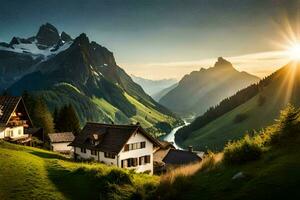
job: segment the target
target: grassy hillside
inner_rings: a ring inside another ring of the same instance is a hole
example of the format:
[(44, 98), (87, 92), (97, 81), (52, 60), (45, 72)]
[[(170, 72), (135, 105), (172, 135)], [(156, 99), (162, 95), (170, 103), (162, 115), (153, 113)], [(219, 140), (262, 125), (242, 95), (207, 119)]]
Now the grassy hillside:
[(34, 148), (19, 146), (0, 141), (0, 199), (51, 199), (55, 200), (62, 199), (131, 199), (137, 197), (145, 197), (145, 193), (151, 194), (158, 182), (158, 177), (141, 174), (138, 175), (132, 172), (111, 167), (101, 164), (93, 164), (77, 163), (69, 161), (65, 158), (55, 153)]
[[(125, 92), (122, 96), (124, 96), (124, 100), (119, 100), (119, 109), (114, 105), (102, 97), (97, 96), (89, 97), (74, 86), (68, 83), (60, 83), (49, 89), (35, 92), (35, 94), (43, 96), (52, 111), (53, 111), (56, 106), (58, 108), (67, 103), (71, 103), (75, 107), (82, 126), (88, 121), (99, 122), (122, 124), (126, 124), (138, 122), (151, 133), (156, 136), (158, 136), (164, 133), (168, 133), (172, 127), (176, 126), (180, 121), (174, 117), (160, 111), (160, 109), (150, 102), (144, 104)], [(131, 109), (129, 111), (120, 109), (121, 105), (126, 109)], [(161, 124), (167, 124), (162, 128)], [(127, 113), (131, 113), (129, 117)], [(122, 104), (125, 100), (126, 102)]]
[(255, 96), (239, 106), (226, 113), (202, 127), (202, 128), (192, 131), (187, 138), (182, 143), (183, 146), (193, 145), (196, 149), (203, 150), (207, 149), (220, 150), (222, 149), (228, 140), (238, 139), (247, 132), (252, 132), (268, 125), (272, 123), (278, 114), (280, 110), (284, 108), (288, 103), (292, 103), (298, 107), (300, 104), (300, 81), (298, 77), (300, 77), (300, 68), (293, 65), (289, 65), (277, 72), (271, 82), (266, 87), (260, 88), (260, 92)]
[[(206, 199), (242, 199), (246, 200), (257, 199), (299, 199), (300, 197), (298, 190), (300, 179), (300, 145), (300, 135), (299, 110), (296, 117), (292, 114), (281, 114), (280, 121), (261, 132), (254, 137), (250, 137), (228, 144), (222, 153), (216, 154), (211, 154), (201, 163), (183, 167), (164, 176), (158, 189), (156, 196), (160, 196), (163, 199), (185, 199), (183, 200)], [(243, 174), (238, 178), (232, 178), (239, 173)], [(257, 149), (261, 151), (257, 155)], [(169, 191), (167, 194), (163, 191)]]

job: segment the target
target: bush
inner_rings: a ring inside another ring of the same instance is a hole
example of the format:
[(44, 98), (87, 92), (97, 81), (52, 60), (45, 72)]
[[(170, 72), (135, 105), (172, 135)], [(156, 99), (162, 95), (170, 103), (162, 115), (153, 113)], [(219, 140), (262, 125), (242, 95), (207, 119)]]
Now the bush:
[(117, 169), (112, 169), (107, 176), (108, 181), (111, 183), (122, 185), (123, 184), (132, 184), (132, 182), (130, 174), (129, 174), (124, 171)]
[(224, 160), (226, 163), (233, 164), (241, 164), (250, 161), (256, 160), (260, 158), (263, 152), (263, 145), (260, 140), (259, 142), (256, 137), (256, 140), (255, 140), (250, 138), (247, 134), (243, 139), (233, 142), (229, 142), (224, 149)]

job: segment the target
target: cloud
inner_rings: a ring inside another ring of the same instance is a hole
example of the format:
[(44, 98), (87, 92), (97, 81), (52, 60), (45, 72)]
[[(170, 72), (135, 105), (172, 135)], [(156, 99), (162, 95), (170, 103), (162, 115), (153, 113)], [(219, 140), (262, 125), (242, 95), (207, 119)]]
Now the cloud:
[[(181, 79), (184, 75), (201, 68), (205, 68), (212, 67), (218, 58), (207, 58), (207, 59), (187, 61), (173, 62), (160, 62), (154, 63), (138, 64), (130, 65), (124, 64), (125, 69), (131, 73), (140, 76), (147, 78), (154, 79), (170, 78), (174, 78)], [(243, 55), (228, 57), (223, 57), (231, 62), (236, 69), (240, 71), (245, 71), (252, 74), (256, 75), (260, 77), (264, 77), (270, 74), (281, 67), (289, 61), (288, 57), (286, 52), (280, 51), (271, 51), (267, 52), (262, 52)]]

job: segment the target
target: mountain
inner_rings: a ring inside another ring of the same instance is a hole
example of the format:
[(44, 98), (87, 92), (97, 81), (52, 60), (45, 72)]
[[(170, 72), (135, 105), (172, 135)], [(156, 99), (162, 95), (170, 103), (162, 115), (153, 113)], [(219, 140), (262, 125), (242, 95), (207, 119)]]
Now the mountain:
[(0, 66), (1, 84), (6, 89), (13, 94), (19, 95), (25, 90), (33, 92), (34, 94), (43, 96), (52, 111), (56, 107), (60, 107), (64, 104), (69, 103), (73, 104), (79, 116), (82, 126), (86, 121), (124, 123), (132, 123), (139, 122), (151, 132), (160, 133), (169, 131), (171, 127), (180, 122), (170, 111), (157, 103), (148, 95), (143, 90), (139, 85), (132, 81), (131, 77), (120, 67), (118, 66), (112, 53), (106, 48), (89, 39), (84, 33), (73, 39), (63, 31), (60, 35), (56, 28), (52, 25), (48, 23), (41, 26), (36, 36), (27, 39), (15, 38), (8, 44), (1, 44), (0, 51), (0, 63), (6, 63)]
[(140, 77), (136, 77), (138, 76), (131, 75), (132, 78), (134, 82), (135, 82), (141, 86), (143, 86), (142, 87), (146, 93), (153, 97), (154, 97), (155, 94), (177, 83), (177, 80), (175, 79), (169, 79), (153, 80), (147, 79)]
[(177, 87), (170, 91), (164, 96), (160, 99), (159, 103), (165, 106), (174, 112), (179, 114), (184, 115), (192, 114), (197, 116), (203, 114), (208, 108), (217, 104), (223, 99), (232, 95), (239, 90), (251, 84), (258, 82), (259, 78), (255, 76), (249, 74), (245, 72), (239, 72), (233, 67), (231, 63), (220, 57), (213, 67), (207, 69), (201, 68), (200, 71), (194, 71), (189, 74), (184, 76), (180, 81)]
[(176, 141), (184, 146), (193, 145), (196, 149), (201, 150), (209, 149), (218, 150), (222, 149), (225, 143), (229, 140), (234, 140), (239, 138), (247, 132), (250, 133), (254, 130), (258, 130), (272, 123), (279, 113), (289, 102), (296, 106), (300, 106), (300, 63), (291, 62), (268, 77), (262, 80), (257, 84), (247, 87), (231, 97), (222, 101), (219, 105), (209, 110), (204, 114), (196, 119), (190, 125), (179, 130), (176, 134)]
[(155, 93), (152, 95), (153, 99), (157, 101), (158, 103), (162, 97), (166, 95), (169, 91), (173, 90), (174, 88), (178, 86), (178, 83), (176, 83), (172, 85), (159, 91), (160, 92)]

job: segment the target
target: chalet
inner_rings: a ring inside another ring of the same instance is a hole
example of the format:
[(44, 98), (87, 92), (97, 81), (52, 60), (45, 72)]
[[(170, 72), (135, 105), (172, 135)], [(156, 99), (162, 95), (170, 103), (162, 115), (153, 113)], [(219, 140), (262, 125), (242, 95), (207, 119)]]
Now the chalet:
[(75, 159), (90, 159), (110, 165), (114, 165), (123, 168), (133, 169), (137, 172), (146, 172), (153, 173), (153, 153), (158, 146), (162, 145), (157, 140), (150, 135), (139, 125), (117, 125), (109, 124), (87, 123), (79, 135), (75, 137), (74, 141), (69, 145), (74, 147), (74, 155)]
[(73, 148), (70, 146), (68, 146), (74, 139), (75, 138), (73, 133), (71, 132), (64, 132), (62, 133), (50, 133), (48, 134), (50, 145), (51, 150), (62, 153), (67, 154), (71, 154), (69, 153), (73, 152)]
[(24, 134), (24, 129), (25, 129), (32, 126), (32, 123), (27, 111), (23, 100), (22, 97), (6, 96), (0, 96), (0, 139), (4, 139), (9, 141), (12, 142), (25, 144), (29, 144), (31, 139), (30, 135), (26, 134)]

